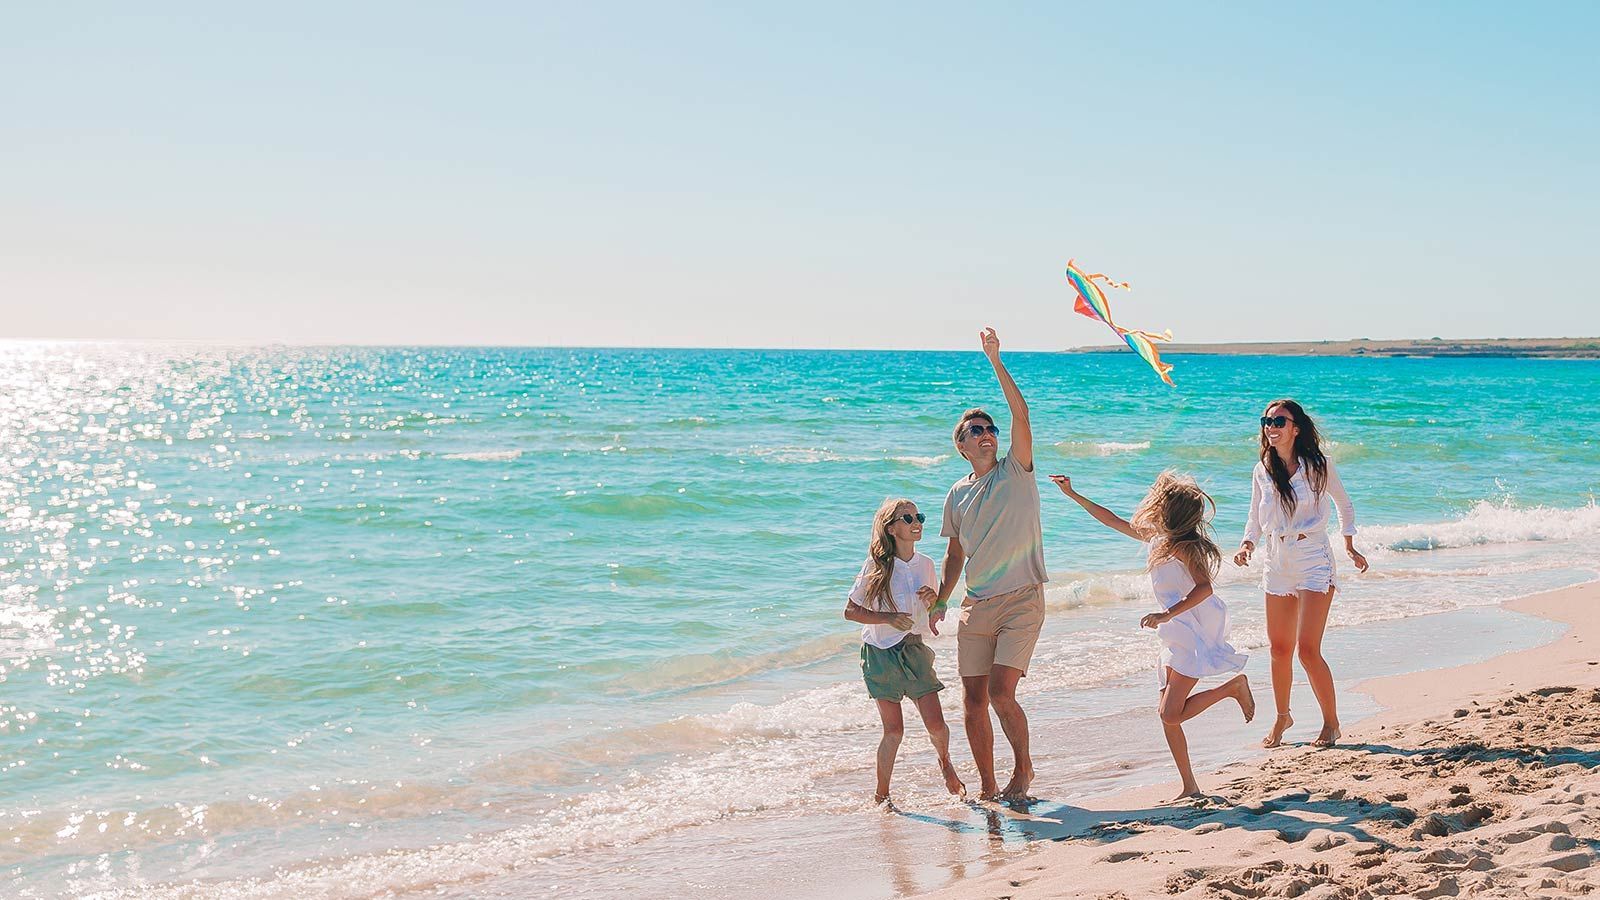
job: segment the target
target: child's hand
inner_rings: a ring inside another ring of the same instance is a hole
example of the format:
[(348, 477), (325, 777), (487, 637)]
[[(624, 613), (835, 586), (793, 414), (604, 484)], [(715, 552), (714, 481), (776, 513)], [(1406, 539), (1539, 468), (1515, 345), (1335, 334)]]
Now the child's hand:
[(1073, 493), (1070, 476), (1053, 474), (1048, 476), (1050, 480), (1056, 484), (1064, 494), (1070, 497)]
[(1169, 613), (1163, 612), (1159, 613), (1151, 613), (1142, 617), (1140, 621), (1140, 627), (1155, 629), (1160, 625), (1170, 621), (1171, 617)]
[(1242, 567), (1247, 565), (1254, 549), (1254, 545), (1247, 541), (1242, 544), (1240, 549), (1233, 558), (1235, 565)]
[(936, 589), (930, 586), (924, 585), (918, 589), (917, 596), (923, 603), (926, 608), (931, 609), (938, 599), (938, 593)]
[(914, 628), (915, 622), (911, 615), (904, 613), (895, 613), (891, 617), (888, 623), (892, 627), (897, 630), (904, 631), (910, 631)]

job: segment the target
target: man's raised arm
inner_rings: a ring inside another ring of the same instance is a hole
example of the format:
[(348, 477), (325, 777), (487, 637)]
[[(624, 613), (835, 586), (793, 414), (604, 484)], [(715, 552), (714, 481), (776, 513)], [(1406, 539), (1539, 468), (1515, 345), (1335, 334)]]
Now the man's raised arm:
[(1028, 407), (1019, 389), (999, 357), (1000, 344), (995, 330), (991, 327), (980, 333), (983, 351), (993, 367), (1001, 386), (1011, 414), (1010, 449), (1007, 453), (1026, 471), (1033, 471), (1033, 446)]

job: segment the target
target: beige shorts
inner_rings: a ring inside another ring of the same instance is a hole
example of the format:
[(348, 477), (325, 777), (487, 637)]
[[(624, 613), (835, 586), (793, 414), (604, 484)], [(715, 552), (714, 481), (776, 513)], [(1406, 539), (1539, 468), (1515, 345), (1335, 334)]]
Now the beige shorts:
[(1001, 665), (1017, 669), (1025, 674), (1045, 617), (1043, 585), (1035, 584), (983, 600), (967, 597), (962, 602), (958, 635), (958, 672), (963, 677), (990, 675), (994, 666)]

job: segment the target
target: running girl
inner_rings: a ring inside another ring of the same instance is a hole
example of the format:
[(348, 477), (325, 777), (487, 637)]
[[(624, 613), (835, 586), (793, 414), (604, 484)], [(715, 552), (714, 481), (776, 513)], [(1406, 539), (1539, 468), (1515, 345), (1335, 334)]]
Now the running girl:
[(1147, 559), (1153, 590), (1165, 611), (1142, 616), (1140, 626), (1155, 629), (1163, 644), (1158, 673), (1160, 692), (1159, 713), (1165, 736), (1182, 780), (1180, 799), (1201, 794), (1191, 766), (1182, 723), (1229, 696), (1240, 704), (1246, 723), (1254, 717), (1255, 705), (1246, 676), (1239, 674), (1221, 686), (1190, 695), (1201, 677), (1241, 672), (1247, 659), (1228, 643), (1229, 624), (1226, 604), (1213, 594), (1211, 582), (1222, 556), (1211, 536), (1207, 506), (1215, 507), (1208, 495), (1190, 478), (1163, 471), (1134, 513), (1130, 522), (1074, 491), (1068, 476), (1050, 475), (1059, 488), (1105, 526), (1147, 544)]

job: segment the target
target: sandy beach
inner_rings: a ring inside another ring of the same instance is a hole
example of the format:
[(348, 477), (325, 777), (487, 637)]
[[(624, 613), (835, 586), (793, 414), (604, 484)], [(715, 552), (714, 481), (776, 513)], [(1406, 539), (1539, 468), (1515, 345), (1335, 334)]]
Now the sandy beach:
[[(1166, 805), (1171, 785), (1128, 791), (1041, 822), (1055, 839), (1009, 863), (958, 881), (926, 898), (1027, 898), (1258, 897), (1579, 897), (1600, 889), (1600, 738), (1600, 581), (1509, 601), (1506, 608), (1564, 623), (1569, 629), (1551, 644), (1469, 665), (1376, 679), (1357, 685), (1383, 705), (1384, 711), (1359, 723), (1330, 751), (1290, 745), (1201, 778), (1205, 799)], [(1024, 812), (1003, 810), (1002, 815), (1028, 819)]]

